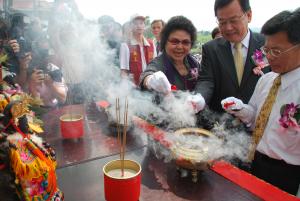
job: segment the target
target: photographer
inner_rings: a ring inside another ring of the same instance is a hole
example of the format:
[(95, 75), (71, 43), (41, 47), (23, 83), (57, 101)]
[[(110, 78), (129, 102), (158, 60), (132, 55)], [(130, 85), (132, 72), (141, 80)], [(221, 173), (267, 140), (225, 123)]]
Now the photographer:
[(25, 37), (25, 32), (28, 32), (28, 25), (30, 20), (29, 17), (21, 13), (18, 13), (13, 15), (11, 21), (11, 25), (9, 33), (9, 37), (13, 40), (16, 40), (20, 47), (20, 48), (19, 52), (16, 53), (16, 57), (19, 59), (24, 58), (26, 53), (31, 52), (31, 42), (32, 42), (26, 35)]
[(1, 52), (3, 55), (7, 55), (6, 60), (0, 62), (5, 62), (5, 66), (9, 69), (7, 70), (12, 73), (12, 79), (17, 83), (23, 88), (26, 88), (27, 74), (28, 67), (31, 60), (31, 46), (27, 39), (26, 41), (24, 35), (25, 28), (24, 15), (22, 14), (14, 14), (11, 19), (11, 27), (9, 28), (6, 22), (2, 18), (1, 21), (0, 35), (1, 41)]
[[(23, 87), (26, 82), (27, 76), (27, 71), (28, 65), (31, 59), (31, 57), (30, 53), (25, 54), (22, 58), (18, 59), (16, 56), (20, 51), (20, 46), (17, 40), (13, 39), (10, 39), (9, 34), (9, 29), (6, 21), (5, 20), (0, 18), (0, 60), (2, 68), (5, 68), (6, 72), (10, 72), (11, 73), (10, 77), (17, 83), (21, 85)], [(2, 74), (2, 78), (6, 75)]]
[(40, 97), (43, 101), (45, 106), (49, 106), (51, 107), (55, 106), (59, 103), (63, 104), (66, 100), (67, 90), (68, 90), (63, 78), (60, 68), (49, 62), (49, 50), (48, 43), (46, 39), (42, 39), (37, 43), (37, 47), (33, 53), (33, 58), (29, 72), (29, 78), (28, 85), (29, 85), (28, 89), (30, 94), (34, 97)]

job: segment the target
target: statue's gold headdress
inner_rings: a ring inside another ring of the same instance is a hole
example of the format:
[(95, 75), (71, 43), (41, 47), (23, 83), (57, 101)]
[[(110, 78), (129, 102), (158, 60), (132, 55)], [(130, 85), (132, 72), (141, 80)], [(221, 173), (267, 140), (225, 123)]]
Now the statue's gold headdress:
[[(30, 113), (29, 105), (42, 105), (42, 101), (39, 99), (34, 98), (27, 94), (22, 94), (19, 99), (19, 101), (14, 104), (11, 108), (11, 112), (13, 121), (16, 123), (19, 121), (17, 119), (25, 115), (31, 114)], [(37, 124), (33, 122), (28, 122), (30, 129), (31, 129), (36, 132), (39, 133), (43, 132), (42, 128)]]

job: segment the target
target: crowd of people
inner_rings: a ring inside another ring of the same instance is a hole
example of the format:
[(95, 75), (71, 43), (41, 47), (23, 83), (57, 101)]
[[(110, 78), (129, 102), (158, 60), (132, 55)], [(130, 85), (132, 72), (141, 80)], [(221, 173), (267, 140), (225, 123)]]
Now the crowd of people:
[[(212, 40), (202, 46), (201, 63), (190, 53), (197, 39), (197, 31), (193, 23), (187, 18), (183, 16), (173, 16), (166, 23), (160, 19), (154, 20), (150, 23), (153, 39), (145, 37), (145, 16), (139, 15), (132, 16), (129, 21), (122, 26), (109, 16), (103, 16), (98, 19), (99, 31), (99, 38), (106, 43), (108, 48), (114, 50), (113, 59), (114, 63), (120, 70), (120, 77), (127, 78), (133, 82), (136, 87), (142, 91), (154, 91), (166, 96), (174, 90), (190, 91), (187, 103), (192, 107), (195, 113), (200, 112), (206, 107), (220, 114), (226, 112), (231, 114), (240, 119), (251, 131), (253, 140), (249, 150), (249, 162), (252, 163), (251, 173), (291, 194), (296, 195), (300, 184), (300, 49), (300, 8), (290, 11), (282, 11), (264, 23), (260, 34), (253, 32), (248, 26), (252, 18), (252, 12), (249, 0), (215, 0), (214, 11), (218, 26), (212, 32)], [(45, 107), (52, 107), (65, 104), (67, 96), (71, 96), (63, 74), (64, 62), (60, 62), (52, 52), (54, 42), (50, 40), (58, 36), (44, 30), (39, 19), (35, 19), (25, 28), (25, 15), (13, 15), (9, 24), (3, 20), (0, 22), (1, 52), (1, 66), (7, 68), (11, 76), (5, 76), (6, 82), (14, 82), (26, 92), (34, 97), (42, 99)], [(63, 38), (63, 29), (59, 34)], [(64, 57), (61, 51), (60, 59)], [(255, 73), (257, 69), (261, 74)]]
[(6, 68), (12, 75), (12, 79), (25, 91), (35, 97), (41, 98), (46, 106), (52, 107), (60, 103), (64, 103), (66, 99), (67, 89), (60, 67), (56, 66), (51, 60), (51, 50), (47, 36), (43, 29), (39, 19), (33, 19), (30, 24), (26, 24), (26, 16), (20, 13), (17, 13), (11, 17), (11, 22), (10, 24), (3, 19), (2, 20), (0, 29), (2, 38), (1, 54), (3, 57), (2, 66)]

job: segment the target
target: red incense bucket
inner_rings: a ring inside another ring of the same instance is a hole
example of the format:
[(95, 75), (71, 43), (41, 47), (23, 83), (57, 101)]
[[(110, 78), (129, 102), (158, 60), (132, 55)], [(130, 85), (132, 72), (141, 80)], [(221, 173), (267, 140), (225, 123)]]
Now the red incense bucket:
[(140, 164), (134, 161), (130, 160), (124, 160), (124, 177), (121, 176), (121, 160), (115, 160), (109, 162), (103, 167), (104, 179), (104, 187), (105, 197), (106, 201), (138, 201), (140, 196), (141, 176), (141, 168)]
[(84, 133), (83, 116), (78, 114), (66, 114), (60, 117), (60, 123), (61, 133), (63, 138), (78, 138), (82, 137)]

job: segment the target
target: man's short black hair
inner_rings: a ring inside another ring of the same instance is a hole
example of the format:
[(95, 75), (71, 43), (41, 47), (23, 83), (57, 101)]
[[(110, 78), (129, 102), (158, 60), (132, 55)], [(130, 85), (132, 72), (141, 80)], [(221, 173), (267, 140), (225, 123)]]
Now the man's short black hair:
[[(217, 16), (217, 10), (218, 10), (228, 5), (234, 1), (236, 0), (215, 0), (214, 8), (215, 16)], [(247, 11), (251, 10), (250, 4), (249, 0), (237, 0), (239, 3), (241, 7), (243, 12), (247, 12)]]
[(283, 11), (276, 15), (270, 19), (264, 24), (262, 28), (261, 33), (265, 35), (271, 35), (275, 34), (279, 32), (286, 32), (288, 37), (289, 42), (293, 44), (297, 44), (300, 43), (300, 8), (297, 8), (294, 12), (288, 11)]
[(180, 30), (186, 31), (191, 37), (191, 45), (193, 46), (197, 38), (197, 31), (195, 27), (191, 21), (187, 18), (183, 16), (174, 16), (168, 21), (161, 32), (161, 49), (162, 51), (165, 50), (165, 46), (169, 37), (170, 34), (175, 31)]

